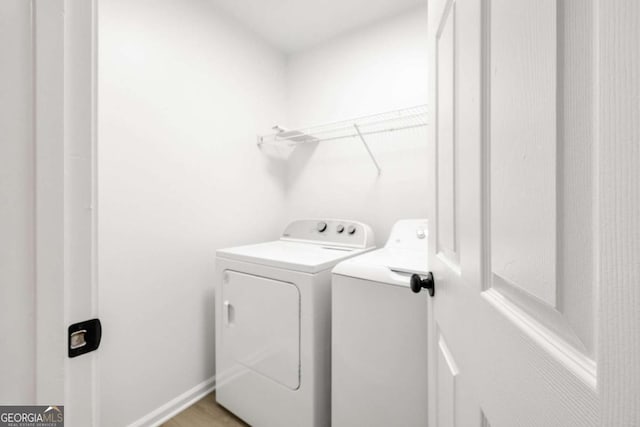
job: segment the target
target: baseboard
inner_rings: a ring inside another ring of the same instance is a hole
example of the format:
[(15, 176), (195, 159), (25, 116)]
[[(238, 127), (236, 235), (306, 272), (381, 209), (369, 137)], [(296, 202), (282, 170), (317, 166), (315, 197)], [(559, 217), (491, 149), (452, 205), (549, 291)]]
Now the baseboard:
[(199, 384), (168, 402), (136, 421), (132, 423), (129, 427), (153, 427), (158, 426), (193, 404), (214, 390), (215, 386), (215, 377), (212, 377), (207, 380)]

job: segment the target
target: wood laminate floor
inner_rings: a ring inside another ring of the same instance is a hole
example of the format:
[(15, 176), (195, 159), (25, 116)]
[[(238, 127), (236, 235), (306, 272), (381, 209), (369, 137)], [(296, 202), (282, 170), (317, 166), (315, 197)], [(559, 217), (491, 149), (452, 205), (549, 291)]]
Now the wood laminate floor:
[(248, 425), (221, 406), (215, 401), (215, 393), (211, 393), (202, 399), (175, 416), (162, 425), (162, 427), (247, 427)]

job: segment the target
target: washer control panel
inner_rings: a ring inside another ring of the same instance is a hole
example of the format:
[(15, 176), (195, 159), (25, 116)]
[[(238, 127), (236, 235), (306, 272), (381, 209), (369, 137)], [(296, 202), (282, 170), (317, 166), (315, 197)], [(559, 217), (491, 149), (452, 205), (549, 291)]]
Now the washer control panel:
[(281, 239), (286, 240), (294, 240), (321, 244), (329, 246), (344, 246), (356, 248), (367, 248), (375, 246), (373, 232), (370, 226), (361, 222), (350, 220), (324, 219), (307, 219), (294, 221), (288, 225), (282, 235)]
[(428, 221), (425, 219), (408, 219), (406, 220), (400, 220), (395, 223), (385, 246), (388, 248), (398, 248), (417, 251), (428, 251)]

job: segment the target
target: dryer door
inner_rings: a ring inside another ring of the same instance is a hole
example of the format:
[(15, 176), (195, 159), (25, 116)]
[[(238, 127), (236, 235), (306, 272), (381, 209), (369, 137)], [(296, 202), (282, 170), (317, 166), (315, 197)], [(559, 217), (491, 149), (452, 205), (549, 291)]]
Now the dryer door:
[(222, 289), (222, 332), (223, 351), (236, 362), (293, 390), (300, 386), (300, 294), (295, 284), (228, 270), (224, 274)]

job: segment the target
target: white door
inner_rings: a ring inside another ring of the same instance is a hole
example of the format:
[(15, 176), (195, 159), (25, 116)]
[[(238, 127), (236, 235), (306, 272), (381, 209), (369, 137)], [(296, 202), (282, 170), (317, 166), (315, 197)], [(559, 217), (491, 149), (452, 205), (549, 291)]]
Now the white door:
[(596, 220), (593, 118), (593, 4), (579, 0), (431, 0), (429, 14), (431, 119), (430, 148), (431, 191), (430, 198), (430, 260), (436, 283), (435, 297), (431, 299), (430, 371), (430, 426), (435, 427), (504, 427), (533, 426), (584, 427), (598, 424), (599, 403), (596, 391), (595, 335)]

